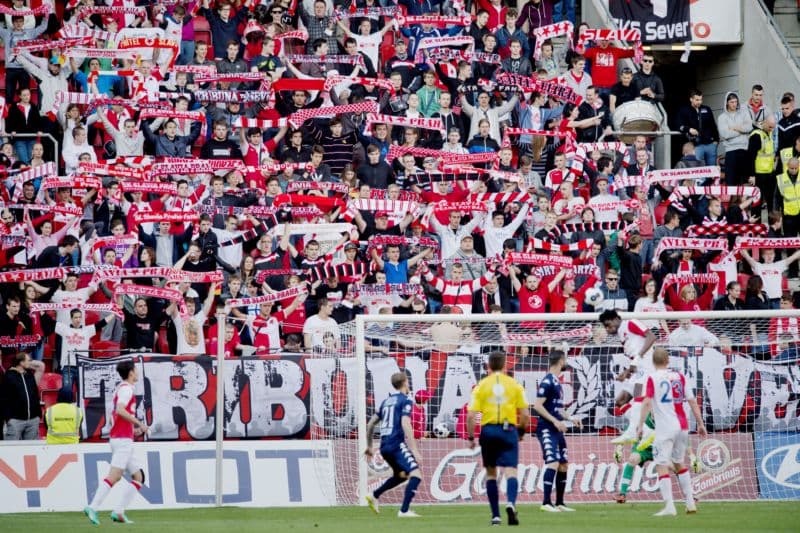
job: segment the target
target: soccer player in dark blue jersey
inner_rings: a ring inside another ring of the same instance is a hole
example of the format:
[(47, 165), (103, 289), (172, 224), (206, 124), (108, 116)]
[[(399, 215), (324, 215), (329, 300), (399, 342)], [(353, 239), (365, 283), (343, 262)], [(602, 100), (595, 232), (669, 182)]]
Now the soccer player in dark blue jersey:
[[(537, 437), (541, 445), (545, 463), (543, 504), (540, 509), (549, 512), (570, 512), (575, 510), (564, 505), (564, 497), (568, 468), (567, 448), (564, 433), (567, 429), (565, 421), (570, 420), (563, 408), (562, 388), (558, 378), (560, 374), (566, 367), (566, 356), (564, 352), (559, 350), (552, 350), (549, 354), (549, 373), (540, 381), (534, 405), (534, 409), (538, 417), (537, 430)], [(556, 505), (552, 504), (551, 495), (554, 482), (556, 486)], [(572, 420), (578, 428), (583, 427), (579, 419)]]
[(411, 422), (413, 403), (408, 396), (409, 390), (408, 380), (405, 373), (399, 372), (392, 375), (391, 382), (396, 391), (383, 401), (379, 409), (370, 420), (367, 427), (367, 448), (364, 453), (368, 457), (373, 457), (372, 442), (375, 428), (379, 425), (381, 439), (380, 454), (393, 471), (393, 475), (371, 494), (366, 496), (369, 506), (375, 513), (379, 513), (378, 500), (383, 493), (408, 481), (398, 517), (420, 517), (408, 508), (421, 482), (421, 474), (416, 457), (420, 457)]

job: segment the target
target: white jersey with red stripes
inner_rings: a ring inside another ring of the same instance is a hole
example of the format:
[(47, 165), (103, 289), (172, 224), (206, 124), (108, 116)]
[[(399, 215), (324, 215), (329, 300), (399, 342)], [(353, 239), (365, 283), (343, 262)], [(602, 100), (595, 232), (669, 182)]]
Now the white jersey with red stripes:
[(658, 369), (647, 378), (645, 390), (645, 396), (652, 399), (652, 408), (656, 431), (656, 435), (669, 435), (681, 431), (687, 431), (689, 427), (684, 403), (688, 400), (695, 398), (692, 388), (687, 385), (686, 378), (682, 373), (668, 369)]
[(136, 402), (133, 389), (133, 385), (124, 380), (116, 389), (113, 400), (112, 425), (109, 437), (119, 439), (133, 439), (134, 435), (134, 425), (117, 414), (117, 408), (121, 406), (126, 411), (132, 416), (135, 416)]
[[(646, 342), (646, 336), (649, 329), (643, 322), (634, 319), (632, 320), (623, 320), (620, 325), (617, 333), (623, 344), (625, 354), (633, 360), (639, 358), (642, 349)], [(640, 370), (648, 374), (654, 370), (652, 363), (652, 346), (642, 357), (642, 362)]]

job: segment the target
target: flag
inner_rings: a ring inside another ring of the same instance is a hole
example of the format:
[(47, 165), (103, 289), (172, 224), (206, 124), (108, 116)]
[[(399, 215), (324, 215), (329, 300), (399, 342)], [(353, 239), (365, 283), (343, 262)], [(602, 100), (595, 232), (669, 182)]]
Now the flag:
[(640, 29), (642, 36), (643, 44), (683, 43), (691, 40), (690, 19), (690, 0), (608, 0), (609, 11), (620, 29)]

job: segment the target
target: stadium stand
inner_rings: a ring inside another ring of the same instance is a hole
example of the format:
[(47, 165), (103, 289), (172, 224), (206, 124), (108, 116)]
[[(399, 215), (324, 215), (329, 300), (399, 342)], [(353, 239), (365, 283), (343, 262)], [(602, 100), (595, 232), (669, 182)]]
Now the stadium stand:
[[(552, 20), (553, 0), (453, 2), (277, 1), (271, 3), (135, 2), (70, 1), (53, 12), (50, 0), (4, 5), (0, 49), (2, 216), (0, 227), (0, 328), (3, 371), (21, 349), (72, 384), (78, 356), (104, 357), (138, 351), (205, 354), (218, 334), (214, 312), (226, 309), (225, 356), (278, 354), (289, 336), (301, 335), (303, 351), (327, 351), (336, 328), (359, 314), (437, 312), (459, 308), (463, 313), (633, 310), (642, 296), (653, 309), (710, 310), (738, 283), (738, 310), (797, 307), (800, 249), (800, 116), (792, 87), (755, 77), (704, 100), (702, 77), (692, 74), (693, 88), (674, 80), (680, 51), (641, 48), (640, 39), (603, 24), (579, 36), (578, 21)], [(789, 2), (778, 2), (779, 25), (800, 29)], [(44, 403), (58, 387), (40, 384)], [(796, 321), (782, 334), (800, 338)], [(585, 297), (596, 285), (602, 298)], [(623, 105), (629, 120), (616, 120)], [(598, 2), (583, 1), (584, 13)]]

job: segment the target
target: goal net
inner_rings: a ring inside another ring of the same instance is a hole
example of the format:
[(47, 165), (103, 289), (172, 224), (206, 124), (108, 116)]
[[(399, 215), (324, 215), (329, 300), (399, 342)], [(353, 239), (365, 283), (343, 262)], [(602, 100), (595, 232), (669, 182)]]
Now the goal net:
[[(392, 472), (377, 453), (369, 463), (364, 456), (367, 420), (391, 392), (390, 375), (401, 370), (409, 376), (411, 395), (427, 390), (419, 448), (423, 482), (414, 501), (423, 503), (484, 501), (485, 487), (479, 449), (470, 450), (465, 439), (465, 408), (474, 385), (486, 374), (486, 355), (499, 349), (508, 355), (508, 369), (525, 388), (529, 403), (535, 399), (538, 381), (547, 373), (547, 350), (558, 347), (568, 353), (568, 368), (561, 376), (567, 413), (582, 420), (583, 429), (570, 428), (567, 435), (570, 463), (566, 490), (570, 502), (610, 502), (619, 491), (624, 463), (631, 449), (626, 445), (621, 463), (615, 462), (612, 438), (625, 428), (626, 419), (615, 411), (615, 399), (621, 388), (615, 378), (630, 362), (617, 335), (608, 335), (594, 313), (553, 315), (395, 315), (363, 316), (343, 327), (339, 353), (321, 354), (315, 359), (317, 382), (311, 384), (311, 438), (331, 440), (336, 472), (336, 503), (342, 505), (363, 503), (366, 491), (375, 489)], [(798, 311), (760, 311), (747, 313), (665, 313), (637, 315), (623, 312), (623, 319), (639, 319), (657, 335), (657, 344), (669, 350), (671, 367), (684, 373), (694, 388), (710, 435), (705, 440), (696, 435), (692, 418), (690, 440), (700, 471), (692, 475), (696, 495), (702, 500), (800, 499), (800, 367), (798, 361)], [(519, 502), (540, 502), (542, 493), (543, 462), (533, 415), (529, 433), (520, 444)], [(658, 500), (657, 478), (653, 463), (636, 468), (628, 493), (628, 500)], [(389, 491), (381, 501), (399, 501), (403, 491)], [(501, 493), (506, 487), (501, 475)]]

